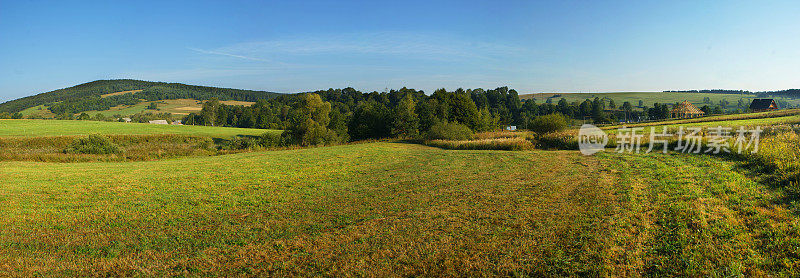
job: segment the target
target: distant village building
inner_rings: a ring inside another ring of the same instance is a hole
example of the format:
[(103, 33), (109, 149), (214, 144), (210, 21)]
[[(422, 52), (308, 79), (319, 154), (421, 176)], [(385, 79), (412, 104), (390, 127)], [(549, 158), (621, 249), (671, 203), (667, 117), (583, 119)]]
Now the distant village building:
[(514, 131), (518, 128), (515, 126), (507, 126), (506, 129), (508, 131)]
[(124, 117), (126, 118), (121, 118), (122, 121), (127, 123), (132, 121), (131, 118)]
[(175, 120), (177, 121), (173, 121), (172, 124), (173, 125), (182, 125), (182, 120)]
[(751, 103), (749, 107), (753, 112), (761, 112), (775, 110), (779, 109), (774, 99), (754, 99)]
[(689, 102), (688, 101), (684, 101), (671, 109), (670, 114), (672, 118), (694, 118), (703, 116), (705, 113)]
[(170, 123), (166, 120), (152, 120), (148, 122), (151, 124), (160, 124), (167, 125)]

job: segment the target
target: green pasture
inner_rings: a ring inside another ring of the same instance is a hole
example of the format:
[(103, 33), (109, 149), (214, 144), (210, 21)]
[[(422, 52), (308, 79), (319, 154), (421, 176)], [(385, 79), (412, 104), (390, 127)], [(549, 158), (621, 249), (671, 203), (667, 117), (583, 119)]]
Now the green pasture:
[(105, 122), (95, 121), (55, 120), (35, 120), (31, 119), (11, 120), (0, 120), (0, 137), (31, 137), (85, 135), (92, 134), (115, 135), (169, 134), (204, 136), (216, 138), (230, 138), (239, 135), (260, 135), (266, 132), (281, 132), (276, 130), (238, 128), (182, 125), (162, 125), (138, 123)]
[[(555, 105), (561, 98), (565, 98), (569, 102), (581, 101), (598, 97), (602, 99), (613, 99), (617, 106), (621, 106), (625, 101), (629, 101), (634, 107), (638, 106), (639, 100), (643, 100), (645, 107), (652, 107), (654, 103), (668, 104), (672, 104), (686, 100), (700, 107), (703, 103), (705, 97), (710, 98), (714, 105), (718, 104), (720, 100), (727, 100), (729, 103), (729, 108), (736, 108), (739, 99), (744, 99), (747, 104), (748, 102), (756, 97), (752, 95), (726, 94), (702, 93), (684, 93), (662, 92), (615, 92), (611, 93), (550, 93), (530, 94), (520, 95), (520, 99), (529, 99), (534, 98), (537, 103), (543, 103), (550, 97)], [(800, 105), (800, 99), (780, 98), (775, 98), (795, 105)], [(552, 97), (556, 95), (561, 96)]]
[(393, 276), (479, 276), (483, 275), (564, 276), (754, 276), (797, 274), (800, 224), (781, 193), (739, 172), (735, 163), (710, 156), (602, 153), (588, 158), (575, 151), (456, 151), (402, 143), (368, 143), (327, 147), (140, 162), (62, 163), (0, 162), (0, 214), (0, 274), (14, 276)]

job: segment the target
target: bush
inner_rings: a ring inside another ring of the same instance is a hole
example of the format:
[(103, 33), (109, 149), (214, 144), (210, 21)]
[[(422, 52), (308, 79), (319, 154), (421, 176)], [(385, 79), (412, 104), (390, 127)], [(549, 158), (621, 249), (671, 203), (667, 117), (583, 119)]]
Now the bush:
[(291, 145), (292, 141), (292, 138), (287, 136), (283, 136), (279, 133), (268, 132), (257, 137), (249, 136), (241, 137), (237, 137), (231, 140), (225, 141), (219, 145), (219, 149), (230, 150), (242, 150), (277, 147)]
[(432, 140), (468, 140), (473, 137), (473, 133), (471, 129), (465, 125), (457, 123), (442, 122), (442, 123), (435, 123), (425, 135), (425, 139)]
[(537, 117), (532, 120), (529, 125), (529, 129), (534, 132), (538, 134), (543, 134), (562, 131), (567, 127), (567, 120), (563, 115), (556, 113)]
[(85, 138), (79, 138), (75, 139), (69, 147), (64, 150), (65, 153), (94, 154), (115, 154), (120, 152), (120, 148), (115, 144), (108, 138), (104, 136), (98, 135), (90, 135)]
[(264, 147), (278, 147), (284, 145), (281, 134), (272, 132), (268, 132), (261, 135), (258, 140), (258, 144)]
[(229, 150), (230, 149), (239, 150), (252, 149), (258, 146), (258, 142), (255, 138), (249, 137), (237, 137), (237, 138), (230, 140), (227, 146)]

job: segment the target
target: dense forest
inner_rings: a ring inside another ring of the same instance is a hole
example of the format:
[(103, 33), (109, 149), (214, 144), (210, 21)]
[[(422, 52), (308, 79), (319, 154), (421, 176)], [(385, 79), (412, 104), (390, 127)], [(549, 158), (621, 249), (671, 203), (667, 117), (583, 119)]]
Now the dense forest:
[[(12, 114), (34, 106), (43, 105), (49, 105), (49, 109), (56, 114), (73, 114), (93, 110), (105, 110), (118, 105), (133, 105), (143, 100), (147, 101), (184, 98), (188, 99), (207, 100), (213, 98), (221, 100), (254, 101), (261, 99), (267, 99), (281, 95), (277, 93), (258, 91), (189, 85), (177, 83), (154, 82), (125, 79), (118, 80), (99, 80), (53, 91), (22, 98), (0, 104), (0, 112)], [(142, 90), (134, 93), (104, 97), (102, 95), (116, 92), (129, 91)]]

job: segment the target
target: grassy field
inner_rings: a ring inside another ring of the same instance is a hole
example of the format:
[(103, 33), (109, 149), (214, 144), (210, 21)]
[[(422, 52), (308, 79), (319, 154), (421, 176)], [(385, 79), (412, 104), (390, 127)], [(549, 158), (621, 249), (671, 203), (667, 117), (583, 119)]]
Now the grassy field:
[(241, 128), (177, 125), (163, 125), (132, 123), (62, 120), (4, 120), (0, 119), (0, 137), (27, 137), (60, 136), (87, 135), (91, 134), (114, 135), (172, 134), (199, 136), (227, 139), (240, 135), (260, 135), (266, 132), (281, 132), (276, 130), (252, 129)]
[(485, 275), (720, 276), (786, 274), (797, 272), (798, 218), (787, 207), (780, 192), (758, 183), (735, 170), (736, 164), (712, 157), (685, 155), (631, 155), (607, 153), (585, 158), (575, 151), (534, 151), (516, 152), (443, 150), (419, 145), (396, 143), (372, 143), (330, 147), (144, 162), (106, 163), (66, 163), (0, 162), (0, 213), (0, 273), (7, 275), (314, 275), (433, 275), (462, 276)]
[(728, 126), (732, 127), (739, 126), (745, 126), (787, 124), (792, 124), (800, 122), (800, 109), (786, 109), (766, 112), (723, 115), (695, 118), (683, 119), (676, 119), (652, 122), (632, 123), (617, 125), (603, 126), (602, 129), (616, 129), (623, 126), (630, 127), (667, 126), (673, 127), (682, 125), (683, 126)]
[(111, 154), (94, 154), (66, 152), (76, 140), (87, 136), (26, 137), (0, 137), (0, 161), (26, 161), (49, 162), (81, 162), (104, 161), (149, 161), (188, 156), (204, 156), (226, 154), (234, 151), (226, 150), (218, 150), (214, 139), (207, 137), (165, 134), (151, 134), (149, 135), (107, 135), (110, 141), (118, 147), (119, 152)]
[[(126, 116), (148, 111), (150, 112), (171, 113), (177, 115), (188, 115), (189, 113), (198, 112), (202, 109), (202, 101), (191, 99), (174, 99), (172, 100), (148, 101), (144, 101), (134, 105), (122, 105), (113, 107), (108, 110), (100, 111), (86, 111), (86, 113), (92, 116), (99, 114), (109, 117), (117, 114)], [(228, 105), (236, 105), (249, 106), (255, 103), (251, 102), (237, 101), (219, 101), (222, 103)], [(146, 108), (151, 103), (156, 103), (159, 110), (147, 110)]]
[[(474, 142), (429, 142), (433, 147), (410, 143), (378, 142), (301, 149), (262, 151), (227, 154), (214, 149), (208, 137), (228, 139), (238, 135), (260, 135), (269, 130), (78, 121), (32, 120), (0, 120), (0, 214), (0, 276), (548, 276), (795, 276), (800, 274), (800, 203), (798, 151), (800, 137), (790, 129), (764, 139), (764, 151), (738, 158), (676, 153), (629, 154), (606, 151), (589, 157), (570, 150), (548, 151), (531, 149), (535, 146), (558, 146), (574, 138), (573, 130), (564, 132), (565, 139), (534, 138), (523, 132), (493, 132), (476, 134)], [(799, 121), (797, 111), (709, 117), (712, 122), (668, 121), (660, 125), (761, 125)], [(126, 152), (110, 156), (60, 153), (75, 137), (94, 133), (106, 134)], [(487, 147), (499, 150), (468, 150)]]
[[(704, 98), (708, 96), (714, 104), (718, 104), (719, 100), (725, 99), (730, 102), (730, 106), (736, 106), (740, 98), (748, 102), (755, 97), (751, 95), (725, 94), (701, 93), (682, 93), (660, 92), (620, 92), (616, 93), (550, 93), (530, 94), (520, 95), (520, 99), (529, 99), (533, 98), (539, 103), (544, 103), (547, 99), (557, 95), (561, 96), (553, 98), (553, 104), (557, 103), (561, 98), (565, 98), (568, 102), (582, 101), (588, 98), (593, 99), (596, 97), (613, 99), (619, 107), (623, 102), (628, 101), (634, 106), (638, 106), (638, 101), (642, 100), (647, 107), (652, 107), (654, 103), (668, 104), (672, 104), (686, 100), (696, 105), (702, 105)], [(800, 105), (800, 99), (776, 98), (785, 101), (793, 105)]]
[[(177, 115), (188, 115), (189, 113), (198, 112), (202, 109), (202, 101), (191, 99), (171, 99), (173, 100), (143, 101), (134, 105), (121, 105), (113, 107), (107, 110), (99, 111), (86, 111), (91, 117), (97, 114), (101, 114), (107, 117), (111, 117), (115, 115), (129, 116), (138, 113), (146, 112), (163, 113), (171, 113)], [(26, 109), (21, 112), (25, 118), (29, 118), (33, 117), (50, 119), (56, 116), (44, 104)], [(227, 105), (235, 105), (250, 106), (255, 102), (235, 101), (219, 101)], [(135, 92), (137, 91), (126, 91), (103, 95), (103, 97)], [(149, 110), (145, 108), (152, 103), (156, 103), (159, 110)]]

